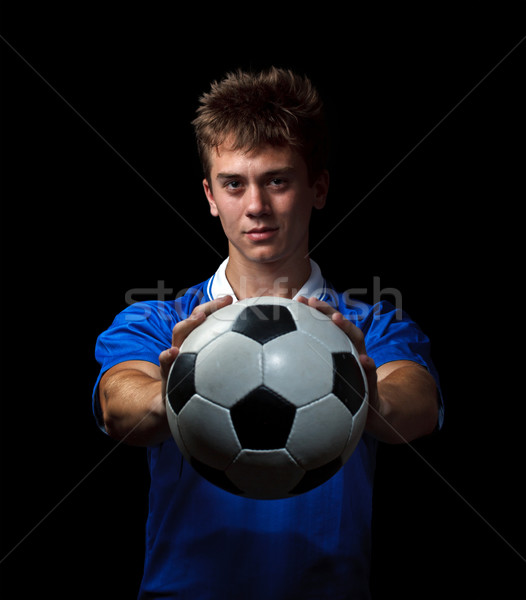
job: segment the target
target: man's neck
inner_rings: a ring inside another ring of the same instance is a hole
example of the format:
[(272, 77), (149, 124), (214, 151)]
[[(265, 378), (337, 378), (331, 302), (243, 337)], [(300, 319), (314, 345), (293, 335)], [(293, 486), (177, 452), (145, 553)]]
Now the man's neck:
[(268, 263), (255, 263), (238, 260), (231, 256), (227, 265), (225, 274), (238, 300), (251, 297), (268, 296), (275, 296), (287, 298), (293, 298), (309, 278), (311, 271), (310, 261), (308, 257), (303, 257), (299, 260), (279, 261)]

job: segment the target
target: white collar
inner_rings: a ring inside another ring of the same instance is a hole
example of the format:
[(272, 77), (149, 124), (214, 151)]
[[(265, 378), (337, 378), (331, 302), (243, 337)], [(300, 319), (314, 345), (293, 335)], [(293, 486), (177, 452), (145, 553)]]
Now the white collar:
[[(335, 297), (334, 292), (328, 287), (319, 267), (317, 263), (310, 258), (311, 273), (308, 279), (292, 298), (295, 299), (299, 296), (314, 297), (334, 304)], [(230, 295), (236, 303), (238, 300), (226, 276), (226, 268), (229, 260), (228, 258), (223, 261), (214, 275), (209, 281), (207, 285), (207, 294), (211, 300), (223, 296)]]

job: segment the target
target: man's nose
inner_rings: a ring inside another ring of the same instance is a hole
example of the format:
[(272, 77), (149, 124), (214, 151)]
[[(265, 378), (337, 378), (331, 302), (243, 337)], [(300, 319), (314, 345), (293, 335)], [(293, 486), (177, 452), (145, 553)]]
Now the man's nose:
[(254, 185), (249, 188), (247, 196), (246, 214), (249, 216), (256, 217), (270, 213), (270, 205), (268, 196), (260, 186)]

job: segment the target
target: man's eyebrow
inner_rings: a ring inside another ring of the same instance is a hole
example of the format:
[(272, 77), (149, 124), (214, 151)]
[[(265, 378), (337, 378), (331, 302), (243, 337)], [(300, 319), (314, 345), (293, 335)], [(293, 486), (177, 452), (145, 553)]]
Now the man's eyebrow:
[[(269, 170), (262, 173), (262, 177), (266, 177), (278, 175), (282, 175), (286, 174), (295, 170), (294, 166), (283, 166), (285, 167), (274, 168)], [(243, 176), (236, 173), (220, 172), (216, 175), (216, 179), (220, 180), (224, 180), (236, 178), (240, 178)]]
[(295, 168), (292, 166), (285, 166), (280, 168), (274, 169), (272, 169), (264, 173), (265, 176), (280, 175), (286, 174), (290, 172), (295, 171)]
[(224, 180), (234, 178), (238, 178), (241, 176), (240, 175), (233, 173), (221, 173), (221, 172), (216, 175), (216, 179), (219, 179)]

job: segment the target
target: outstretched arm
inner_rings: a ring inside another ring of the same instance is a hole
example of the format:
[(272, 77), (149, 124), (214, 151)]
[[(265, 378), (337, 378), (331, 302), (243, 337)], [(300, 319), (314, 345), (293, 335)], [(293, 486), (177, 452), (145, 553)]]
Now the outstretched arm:
[(376, 370), (377, 380), (376, 390), (371, 394), (366, 429), (371, 434), (381, 441), (394, 444), (401, 443), (406, 443), (433, 432), (437, 424), (438, 418), (438, 399), (435, 381), (426, 368), (419, 364), (408, 360), (400, 360), (387, 363), (376, 369), (374, 362), (370, 357), (361, 355), (360, 359), (366, 373), (372, 372)]
[(176, 324), (172, 333), (172, 346), (159, 355), (160, 366), (146, 361), (136, 360), (122, 362), (109, 369), (102, 377), (99, 386), (99, 397), (106, 431), (111, 437), (133, 445), (146, 446), (159, 444), (170, 437), (170, 431), (167, 419), (165, 403), (166, 383), (171, 366), (178, 354), (180, 346), (192, 330), (204, 321), (208, 314), (232, 302), (229, 296), (197, 306), (188, 318)]
[(372, 358), (368, 356), (362, 331), (331, 306), (314, 298), (299, 298), (299, 301), (319, 310), (326, 315), (347, 334), (355, 346), (360, 356), (360, 361), (367, 377), (369, 390), (369, 408), (366, 426), (366, 431), (381, 441), (389, 443), (400, 443), (409, 442), (432, 432), (436, 426), (438, 418), (438, 399), (435, 381), (426, 368), (415, 362), (407, 360), (400, 360), (389, 362), (377, 368)]

